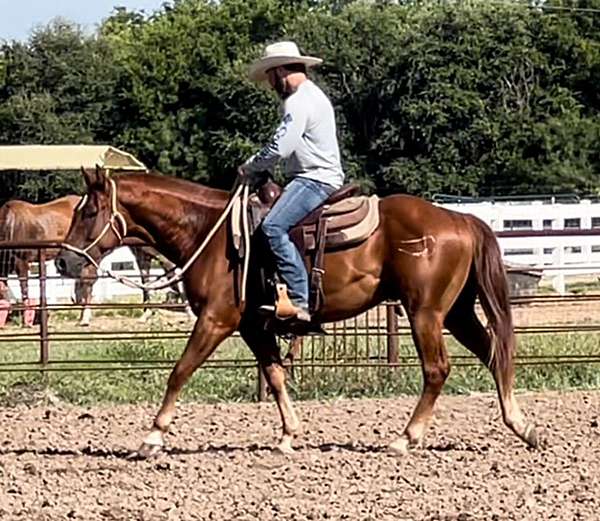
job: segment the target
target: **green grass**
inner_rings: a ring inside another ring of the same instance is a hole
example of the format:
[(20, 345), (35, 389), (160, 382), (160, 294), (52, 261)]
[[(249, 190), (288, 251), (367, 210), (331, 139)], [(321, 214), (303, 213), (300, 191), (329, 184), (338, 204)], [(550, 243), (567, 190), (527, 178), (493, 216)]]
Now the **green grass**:
[[(16, 388), (21, 396), (21, 391), (26, 385), (36, 389), (43, 386), (59, 399), (73, 403), (86, 404), (102, 402), (123, 403), (159, 400), (162, 396), (173, 361), (179, 357), (185, 344), (185, 339), (170, 340), (118, 341), (68, 342), (55, 342), (50, 345), (50, 369), (64, 369), (57, 371), (0, 372), (0, 401), (11, 402), (11, 389)], [(185, 389), (183, 398), (189, 400), (215, 401), (250, 400), (256, 393), (257, 367), (233, 369), (204, 369), (197, 371)], [(23, 367), (14, 364), (26, 362), (34, 369), (39, 358), (39, 346), (37, 342), (3, 344), (0, 353), (0, 363), (13, 368)], [(228, 358), (249, 358), (249, 350), (241, 345), (241, 341), (233, 340), (223, 351), (229, 353)], [(164, 367), (160, 369), (122, 370), (141, 365)], [(140, 360), (152, 360), (152, 363), (136, 364)], [(223, 354), (219, 353), (211, 359), (215, 361)]]
[(582, 281), (569, 284), (566, 285), (566, 291), (570, 293), (579, 295), (583, 295), (591, 293), (597, 293), (600, 289), (600, 281), (597, 279), (589, 281)]
[[(185, 339), (166, 340), (54, 341), (50, 347), (51, 367), (76, 370), (60, 371), (0, 372), (0, 402), (7, 404), (27, 401), (32, 393), (45, 393), (75, 404), (157, 402), (162, 398), (172, 361), (178, 358), (185, 344)], [(341, 337), (315, 337), (305, 342), (303, 356), (294, 370), (294, 378), (290, 383), (291, 395), (297, 399), (343, 397), (375, 397), (419, 393), (421, 386), (421, 372), (412, 341), (406, 336), (400, 337), (399, 354), (410, 367), (386, 368), (385, 338), (350, 337), (344, 341)], [(246, 401), (255, 399), (257, 391), (257, 370), (249, 350), (239, 339), (232, 338), (222, 345), (204, 367), (197, 371), (185, 388), (181, 398), (185, 401)], [(517, 388), (534, 390), (600, 388), (600, 371), (597, 363), (546, 364), (517, 367)], [(532, 355), (544, 357), (594, 355), (600, 360), (600, 332), (524, 335), (518, 336), (519, 356)], [(454, 366), (444, 392), (454, 394), (494, 390), (493, 382), (487, 370), (473, 359), (468, 352), (449, 338), (448, 345)], [(0, 363), (3, 369), (25, 362), (35, 364), (39, 358), (39, 346), (36, 341), (0, 343)], [(117, 370), (124, 367), (135, 367), (138, 360), (151, 360), (164, 369)], [(369, 367), (343, 367), (343, 363), (368, 362)], [(314, 367), (311, 363), (331, 363), (335, 355), (335, 367)], [(210, 367), (219, 361), (233, 364), (227, 369)], [(99, 371), (85, 371), (97, 367), (106, 369)]]

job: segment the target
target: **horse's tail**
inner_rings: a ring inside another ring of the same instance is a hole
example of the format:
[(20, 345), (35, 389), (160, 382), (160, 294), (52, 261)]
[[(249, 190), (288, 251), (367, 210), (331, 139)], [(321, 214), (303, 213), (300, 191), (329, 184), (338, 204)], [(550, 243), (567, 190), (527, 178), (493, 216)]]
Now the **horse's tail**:
[[(17, 223), (16, 217), (12, 209), (12, 205), (9, 202), (0, 207), (0, 241), (12, 241), (15, 237), (15, 227)], [(9, 249), (0, 249), (0, 278), (5, 279), (14, 268), (14, 252)]]
[(0, 207), (0, 241), (9, 241), (14, 239), (15, 227), (17, 222), (16, 218), (12, 209), (12, 205), (9, 202)]
[(500, 248), (497, 240), (492, 230), (483, 221), (471, 215), (475, 239), (475, 248), (473, 261), (477, 283), (477, 292), (484, 312), (488, 320), (488, 329), (491, 335), (491, 345), (488, 364), (491, 370), (496, 372), (504, 384), (512, 385), (514, 370), (515, 339), (509, 293), (509, 288)]

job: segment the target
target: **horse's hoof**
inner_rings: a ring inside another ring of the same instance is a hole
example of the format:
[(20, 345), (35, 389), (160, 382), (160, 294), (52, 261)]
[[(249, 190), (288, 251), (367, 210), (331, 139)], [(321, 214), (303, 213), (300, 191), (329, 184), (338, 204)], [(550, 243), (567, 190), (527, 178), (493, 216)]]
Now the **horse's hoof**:
[(154, 313), (152, 310), (148, 310), (150, 311), (145, 311), (138, 319), (138, 321), (143, 323), (147, 322), (153, 317)]
[(531, 426), (525, 433), (524, 440), (530, 448), (538, 450), (542, 450), (546, 448), (548, 444), (547, 434), (544, 430), (538, 431), (535, 427)]
[(131, 454), (129, 459), (136, 460), (144, 460), (156, 457), (162, 452), (164, 447), (161, 445), (142, 443), (139, 449)]
[(402, 456), (404, 457), (409, 455), (409, 448), (410, 444), (408, 439), (404, 438), (400, 438), (392, 443), (388, 446), (388, 452), (397, 456)]
[(283, 455), (291, 455), (295, 453), (295, 449), (293, 448), (289, 442), (281, 442), (280, 444), (275, 447), (274, 452)]

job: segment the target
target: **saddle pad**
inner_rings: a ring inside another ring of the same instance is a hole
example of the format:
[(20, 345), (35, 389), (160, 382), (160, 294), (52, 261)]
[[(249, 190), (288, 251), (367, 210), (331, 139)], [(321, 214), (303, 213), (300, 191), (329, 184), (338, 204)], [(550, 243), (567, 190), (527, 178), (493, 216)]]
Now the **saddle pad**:
[(361, 205), (365, 203), (366, 196), (356, 196), (340, 200), (332, 205), (325, 208), (323, 215), (328, 216), (332, 216), (352, 212), (357, 210)]
[[(365, 240), (372, 235), (379, 225), (379, 198), (375, 195), (368, 197), (355, 197), (340, 201), (331, 207), (332, 208), (348, 203), (344, 212), (337, 212), (338, 216), (325, 212), (328, 228), (328, 232), (326, 238), (326, 249), (349, 246)], [(346, 213), (350, 211), (357, 211), (363, 204), (367, 206), (367, 210), (362, 219), (350, 226), (340, 226), (338, 221), (346, 220)], [(354, 210), (347, 210), (350, 205), (354, 205)]]

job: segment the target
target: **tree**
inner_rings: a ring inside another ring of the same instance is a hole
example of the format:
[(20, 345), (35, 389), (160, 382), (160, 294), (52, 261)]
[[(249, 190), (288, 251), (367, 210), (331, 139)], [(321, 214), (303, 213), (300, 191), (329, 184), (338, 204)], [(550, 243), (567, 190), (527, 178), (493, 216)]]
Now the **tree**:
[(593, 70), (598, 65), (597, 42), (580, 37), (569, 19), (523, 7), (454, 2), (446, 4), (422, 3), (410, 6), (353, 4), (337, 15), (324, 11), (298, 19), (291, 30), (320, 51), (329, 63), (319, 71), (341, 113), (347, 170), (366, 178), (378, 192), (406, 192), (427, 196), (437, 192), (474, 195), (505, 194), (533, 191), (590, 190), (598, 180), (598, 113), (594, 105)]
[[(304, 52), (324, 57), (325, 63), (313, 72), (336, 108), (344, 168), (351, 178), (377, 193), (405, 192), (426, 196), (439, 192), (464, 195), (507, 195), (526, 192), (597, 191), (600, 160), (597, 143), (600, 131), (600, 42), (597, 18), (590, 12), (532, 8), (529, 2), (513, 3), (413, 1), (289, 0), (174, 0), (149, 17), (119, 8), (104, 22), (96, 36), (86, 36), (74, 25), (60, 20), (33, 34), (26, 44), (5, 44), (0, 50), (0, 142), (44, 143), (91, 142), (116, 144), (139, 156), (147, 165), (163, 172), (230, 189), (237, 165), (266, 142), (278, 120), (277, 101), (269, 92), (248, 82), (247, 65), (262, 52), (265, 44), (284, 37), (295, 40)], [(554, 1), (543, 4), (599, 8), (600, 0)], [(40, 186), (42, 197), (66, 188)]]
[(120, 114), (126, 115), (127, 122), (117, 140), (125, 146), (134, 149), (147, 163), (163, 171), (228, 188), (232, 185), (236, 165), (254, 149), (276, 114), (272, 103), (267, 103), (267, 92), (255, 89), (245, 78), (245, 66), (263, 42), (277, 36), (291, 10), (274, 0), (260, 0), (250, 3), (240, 0), (227, 0), (219, 2), (179, 0), (140, 26), (128, 27), (127, 54), (120, 53), (124, 73), (120, 85), (122, 89), (117, 95)]

